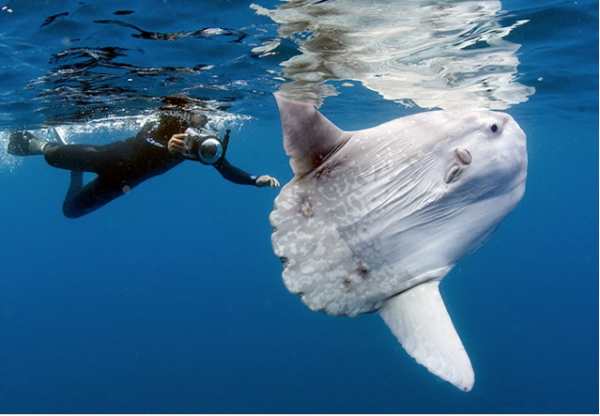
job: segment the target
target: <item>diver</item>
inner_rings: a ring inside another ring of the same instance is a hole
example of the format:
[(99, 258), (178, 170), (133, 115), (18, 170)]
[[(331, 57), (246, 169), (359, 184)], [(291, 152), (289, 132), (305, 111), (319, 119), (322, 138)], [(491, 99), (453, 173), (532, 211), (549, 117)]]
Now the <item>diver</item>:
[[(42, 141), (26, 131), (13, 132), (9, 139), (7, 152), (19, 156), (43, 155), (47, 163), (54, 167), (71, 170), (70, 184), (63, 205), (63, 214), (68, 218), (77, 218), (95, 211), (115, 199), (129, 192), (139, 184), (155, 176), (163, 174), (186, 160), (191, 160), (212, 166), (226, 179), (237, 184), (277, 188), (280, 184), (276, 179), (267, 175), (257, 176), (249, 174), (229, 163), (226, 158), (230, 130), (227, 130), (222, 140), (215, 132), (208, 132), (203, 129), (207, 122), (206, 116), (179, 112), (162, 112), (156, 122), (146, 123), (135, 137), (103, 145), (66, 144), (54, 129), (51, 129), (57, 142)], [(99, 175), (84, 186), (83, 179), (83, 172), (92, 172)]]

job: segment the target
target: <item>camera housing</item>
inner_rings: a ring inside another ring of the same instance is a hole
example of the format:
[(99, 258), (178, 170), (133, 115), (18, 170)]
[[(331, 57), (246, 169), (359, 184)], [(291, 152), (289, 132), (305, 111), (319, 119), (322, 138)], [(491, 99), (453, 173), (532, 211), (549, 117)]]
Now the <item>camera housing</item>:
[(217, 132), (208, 132), (203, 130), (199, 132), (192, 128), (188, 128), (185, 132), (187, 135), (184, 143), (185, 149), (183, 153), (186, 157), (199, 161), (204, 164), (211, 165), (217, 162), (224, 154), (225, 149), (222, 140)]

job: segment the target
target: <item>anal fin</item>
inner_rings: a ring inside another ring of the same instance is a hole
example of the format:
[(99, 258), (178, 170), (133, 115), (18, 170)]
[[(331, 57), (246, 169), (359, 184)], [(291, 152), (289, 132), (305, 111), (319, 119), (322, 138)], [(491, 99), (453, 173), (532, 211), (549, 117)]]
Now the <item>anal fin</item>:
[(469, 358), (455, 329), (439, 292), (439, 280), (434, 280), (419, 285), (388, 300), (379, 312), (385, 322), (407, 352), (419, 363), (425, 366), (430, 372), (451, 383), (466, 393), (472, 389), (474, 382), (474, 373)]

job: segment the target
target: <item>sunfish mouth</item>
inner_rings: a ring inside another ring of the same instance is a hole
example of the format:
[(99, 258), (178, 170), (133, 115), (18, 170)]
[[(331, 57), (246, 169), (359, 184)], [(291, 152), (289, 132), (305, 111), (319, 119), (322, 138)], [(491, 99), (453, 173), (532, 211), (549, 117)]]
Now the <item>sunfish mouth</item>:
[(470, 164), (472, 160), (472, 156), (468, 150), (464, 148), (457, 148), (455, 151), (458, 161), (458, 163), (452, 165), (446, 175), (445, 180), (447, 184), (451, 183), (457, 180), (462, 172), (462, 168), (466, 165)]
[(468, 165), (472, 162), (472, 157), (470, 153), (467, 149), (461, 148), (456, 148), (455, 152), (458, 158), (463, 164)]

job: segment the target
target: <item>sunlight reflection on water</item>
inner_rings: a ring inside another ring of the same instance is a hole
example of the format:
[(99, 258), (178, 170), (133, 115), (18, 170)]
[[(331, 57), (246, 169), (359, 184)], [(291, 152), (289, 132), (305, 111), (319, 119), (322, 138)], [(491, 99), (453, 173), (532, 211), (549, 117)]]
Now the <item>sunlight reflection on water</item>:
[(299, 1), (290, 0), (271, 11), (256, 4), (251, 6), (260, 15), (266, 15), (279, 25), (277, 38), (266, 41), (253, 51), (264, 56), (276, 50), (284, 38), (290, 38), (298, 44), (301, 53), (282, 63), (285, 76), (292, 80), (281, 88), (298, 99), (311, 99), (319, 102), (323, 97), (338, 94), (333, 86), (324, 83), (329, 80), (357, 80), (366, 87), (379, 93), (386, 99), (424, 108), (458, 109), (481, 108), (500, 110), (525, 101), (536, 91), (517, 82), (518, 50), (521, 46), (504, 39), (511, 31), (528, 21), (518, 20), (505, 27), (501, 21), (506, 16), (499, 1), (432, 2), (428, 1), (399, 2), (388, 0), (366, 2), (359, 0), (342, 0), (329, 2)]

